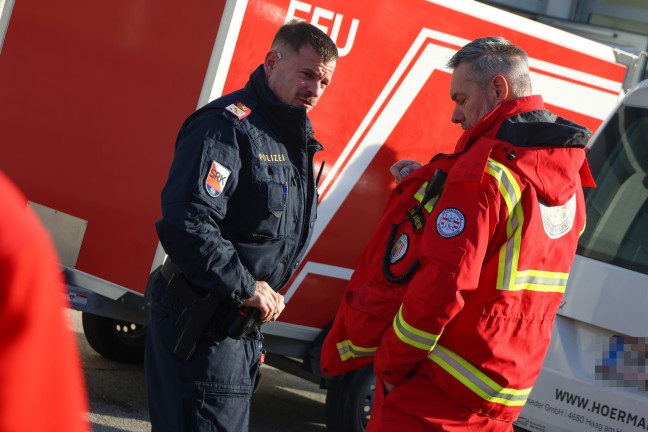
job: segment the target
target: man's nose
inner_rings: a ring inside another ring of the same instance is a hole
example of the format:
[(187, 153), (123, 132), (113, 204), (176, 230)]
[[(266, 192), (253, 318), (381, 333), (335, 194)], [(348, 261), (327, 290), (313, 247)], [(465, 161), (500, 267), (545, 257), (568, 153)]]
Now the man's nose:
[(461, 123), (464, 121), (464, 117), (462, 111), (456, 107), (455, 108), (452, 113), (451, 117), (451, 121), (454, 123)]
[(319, 98), (323, 92), (325, 90), (319, 81), (312, 81), (308, 83), (307, 89), (311, 97), (314, 97)]

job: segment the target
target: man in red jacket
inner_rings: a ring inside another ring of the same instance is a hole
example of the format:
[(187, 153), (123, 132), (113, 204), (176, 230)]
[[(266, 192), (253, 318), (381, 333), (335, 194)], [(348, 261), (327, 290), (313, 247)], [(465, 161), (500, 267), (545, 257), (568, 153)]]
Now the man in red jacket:
[(27, 200), (0, 171), (0, 198), (2, 205), (0, 218), (0, 431), (7, 432), (38, 431), (53, 432), (89, 432), (89, 425), (86, 418), (87, 402), (80, 361), (74, 337), (68, 325), (64, 307), (64, 291), (56, 255), (48, 235), (33, 212), (27, 206)]
[(484, 37), (465, 45), (447, 63), (453, 71), (449, 95), (456, 104), (451, 119), (465, 130), (453, 154), (438, 154), (426, 165), (404, 177), (395, 172), (408, 165), (408, 172), (419, 165), (406, 160), (391, 167), (398, 184), (352, 278), (322, 352), (322, 366), (324, 374), (340, 374), (373, 361), (378, 384), (368, 431), (510, 431), (534, 385), (549, 344), (555, 314), (561, 301), (579, 237), (586, 223), (582, 185), (594, 186), (583, 151), (591, 132), (546, 110), (540, 96), (532, 96), (527, 53), (500, 37)]

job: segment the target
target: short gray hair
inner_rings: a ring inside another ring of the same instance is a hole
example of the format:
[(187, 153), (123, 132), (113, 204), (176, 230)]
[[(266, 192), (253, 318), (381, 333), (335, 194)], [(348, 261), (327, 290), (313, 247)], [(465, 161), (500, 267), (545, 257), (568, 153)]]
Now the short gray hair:
[(484, 37), (476, 39), (462, 47), (447, 63), (447, 67), (453, 69), (464, 62), (470, 64), (469, 73), (472, 79), (481, 86), (486, 86), (491, 79), (498, 75), (503, 75), (508, 82), (512, 92), (515, 97), (530, 95), (532, 91), (529, 73), (528, 56), (526, 52), (502, 37)]

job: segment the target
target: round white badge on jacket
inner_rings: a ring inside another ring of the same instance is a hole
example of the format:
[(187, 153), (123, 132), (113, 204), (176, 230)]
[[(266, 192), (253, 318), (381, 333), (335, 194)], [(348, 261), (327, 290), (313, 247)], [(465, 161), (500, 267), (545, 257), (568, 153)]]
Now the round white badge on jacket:
[(390, 263), (393, 264), (399, 261), (405, 254), (408, 248), (409, 240), (407, 234), (402, 234), (396, 241), (394, 245), (391, 250)]
[(440, 212), (436, 220), (436, 225), (437, 231), (443, 238), (451, 238), (456, 236), (462, 232), (465, 226), (465, 217), (460, 210), (453, 208), (447, 208)]

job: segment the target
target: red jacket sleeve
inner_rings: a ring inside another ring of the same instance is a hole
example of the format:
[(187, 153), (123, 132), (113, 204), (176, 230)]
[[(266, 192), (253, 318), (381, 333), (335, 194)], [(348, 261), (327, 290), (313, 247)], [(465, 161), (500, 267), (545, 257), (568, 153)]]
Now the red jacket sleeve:
[(48, 236), (33, 212), (26, 208), (26, 200), (6, 177), (0, 173), (0, 197), (4, 206), (0, 215), (0, 344), (2, 348), (0, 361), (0, 431), (7, 432), (30, 430), (47, 431), (85, 432), (91, 430), (86, 418), (87, 402), (81, 363), (73, 332), (69, 328), (64, 303), (64, 288), (54, 249)]

